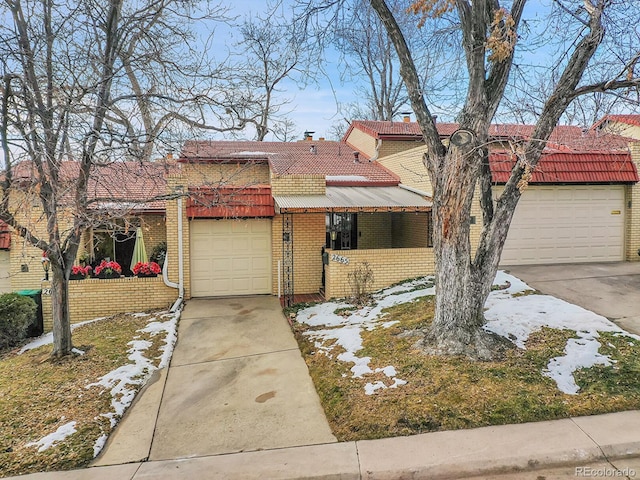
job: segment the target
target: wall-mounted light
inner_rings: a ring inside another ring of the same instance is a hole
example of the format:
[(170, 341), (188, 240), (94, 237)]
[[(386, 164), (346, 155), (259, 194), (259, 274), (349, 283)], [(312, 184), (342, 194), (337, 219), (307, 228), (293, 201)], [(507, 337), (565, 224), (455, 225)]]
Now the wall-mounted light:
[(42, 266), (45, 273), (45, 276), (43, 280), (48, 281), (49, 279), (49, 275), (50, 261), (48, 257), (46, 252), (43, 251), (42, 257), (41, 260)]
[(336, 241), (337, 239), (337, 230), (333, 229), (330, 231), (330, 235), (331, 241)]

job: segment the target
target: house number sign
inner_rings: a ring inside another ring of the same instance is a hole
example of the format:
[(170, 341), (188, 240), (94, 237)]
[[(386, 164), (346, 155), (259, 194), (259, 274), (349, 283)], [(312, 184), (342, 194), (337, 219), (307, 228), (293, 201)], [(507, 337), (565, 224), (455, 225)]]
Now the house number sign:
[(335, 254), (332, 254), (331, 258), (333, 262), (341, 263), (347, 265), (350, 263), (350, 258)]
[(46, 288), (42, 289), (42, 295), (51, 295), (51, 289), (49, 288)]

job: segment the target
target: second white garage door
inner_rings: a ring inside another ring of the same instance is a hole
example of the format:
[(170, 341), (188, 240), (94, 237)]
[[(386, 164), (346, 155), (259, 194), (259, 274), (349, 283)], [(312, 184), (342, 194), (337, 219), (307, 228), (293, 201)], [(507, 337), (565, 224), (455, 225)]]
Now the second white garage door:
[(193, 297), (263, 294), (271, 294), (271, 221), (267, 219), (251, 219), (249, 220), (194, 220), (190, 222), (191, 292)]
[(624, 254), (624, 209), (625, 195), (624, 186), (593, 186), (557, 186), (541, 187), (533, 186), (525, 191), (517, 207), (503, 252), (501, 263), (505, 265), (594, 262), (603, 261), (622, 261)]

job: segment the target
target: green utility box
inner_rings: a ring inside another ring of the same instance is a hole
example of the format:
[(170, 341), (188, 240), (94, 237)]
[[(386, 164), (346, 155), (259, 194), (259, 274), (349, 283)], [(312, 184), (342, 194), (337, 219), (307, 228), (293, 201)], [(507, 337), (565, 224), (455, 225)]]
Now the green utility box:
[(32, 320), (27, 331), (27, 336), (34, 337), (42, 335), (44, 331), (42, 303), (42, 296), (41, 298), (42, 291), (39, 289), (29, 289), (25, 290), (21, 290), (16, 292), (18, 295), (30, 297), (35, 302), (37, 307)]

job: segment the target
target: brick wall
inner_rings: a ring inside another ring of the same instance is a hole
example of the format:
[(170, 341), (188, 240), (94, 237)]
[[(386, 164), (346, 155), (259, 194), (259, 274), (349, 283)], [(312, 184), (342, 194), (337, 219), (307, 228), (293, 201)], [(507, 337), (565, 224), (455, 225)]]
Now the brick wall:
[(359, 213), (357, 217), (358, 240), (357, 249), (363, 249), (392, 248), (392, 213)]
[[(123, 277), (119, 279), (97, 279), (75, 280), (69, 281), (69, 307), (71, 323), (76, 323), (95, 318), (107, 316), (119, 313), (138, 312), (156, 308), (169, 308), (179, 296), (177, 290), (164, 285), (161, 276), (152, 278)], [(45, 333), (52, 330), (51, 295), (42, 294), (44, 327)], [(51, 287), (49, 282), (42, 282), (41, 286), (44, 292)]]
[[(179, 200), (168, 200), (166, 203), (166, 234), (167, 248), (168, 276), (170, 281), (178, 283), (179, 279), (178, 246), (178, 204)], [(182, 197), (182, 223), (183, 245), (184, 273), (184, 279), (185, 299), (190, 299), (190, 247), (189, 222), (186, 213), (186, 198)], [(186, 178), (178, 175), (168, 177), (168, 192), (172, 192), (177, 188), (182, 187), (186, 190)]]
[(326, 191), (326, 185), (325, 176), (320, 174), (302, 174), (298, 175), (271, 175), (271, 187), (273, 196), (298, 195), (325, 195)]
[[(332, 298), (348, 296), (352, 294), (347, 275), (364, 262), (368, 262), (374, 273), (374, 281), (371, 290), (377, 290), (403, 280), (433, 273), (435, 269), (433, 252), (433, 248), (409, 248), (405, 249), (384, 249), (337, 251), (329, 251), (329, 263), (326, 267), (326, 298)], [(350, 263), (344, 264), (332, 260), (333, 253), (348, 259)]]
[[(322, 281), (322, 262), (321, 251), (326, 239), (325, 214), (293, 214), (294, 280), (294, 290), (295, 294), (315, 293), (319, 291)], [(277, 296), (278, 290), (278, 261), (282, 261), (282, 215), (277, 214), (274, 218), (272, 226), (273, 272), (273, 294)]]
[(378, 159), (382, 159), (392, 155), (401, 154), (401, 153), (409, 150), (413, 150), (424, 145), (424, 142), (420, 141), (416, 141), (400, 140), (401, 141), (384, 140), (379, 150), (379, 154)]
[(402, 151), (403, 152), (379, 158), (378, 162), (399, 176), (402, 184), (418, 189), (427, 193), (432, 193), (432, 186), (425, 166), (422, 160), (426, 147), (423, 146)]
[[(640, 184), (627, 185), (625, 194), (626, 198), (625, 225), (625, 244), (626, 260), (631, 261), (640, 261), (640, 257), (637, 252), (640, 248)], [(640, 171), (640, 142), (631, 142), (630, 147), (631, 155), (637, 169)]]
[(233, 185), (246, 185), (269, 184), (269, 178), (270, 172), (268, 164), (239, 164), (235, 163), (217, 164), (181, 164), (181, 170), (186, 182), (190, 186), (206, 186)]
[(346, 142), (352, 147), (363, 153), (369, 157), (369, 158), (373, 158), (376, 152), (376, 139), (370, 135), (358, 129), (354, 128), (346, 139)]

